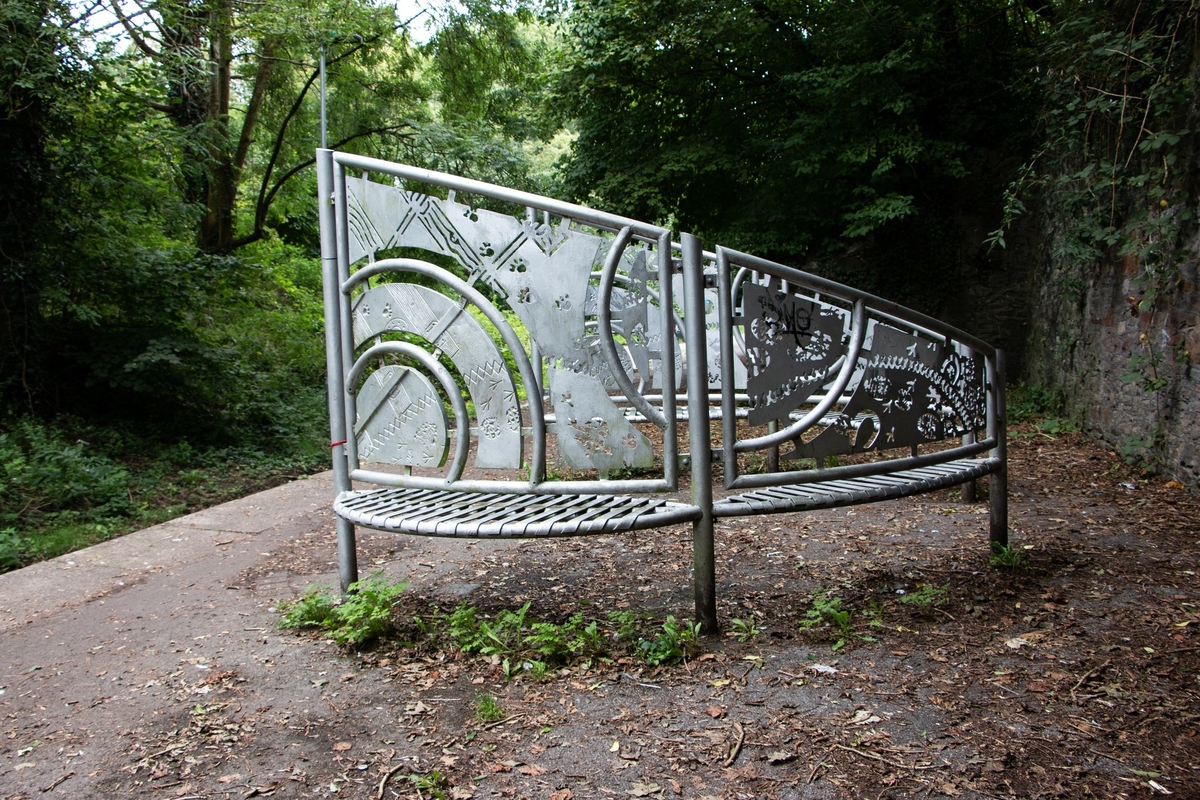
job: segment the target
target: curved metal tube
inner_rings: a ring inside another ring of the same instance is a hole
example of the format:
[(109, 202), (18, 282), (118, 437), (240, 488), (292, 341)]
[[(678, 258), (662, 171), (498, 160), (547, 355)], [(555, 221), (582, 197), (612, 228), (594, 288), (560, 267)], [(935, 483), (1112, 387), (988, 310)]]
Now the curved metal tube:
[(605, 260), (601, 279), (599, 295), (597, 301), (598, 331), (601, 348), (614, 379), (631, 404), (651, 422), (662, 429), (666, 428), (667, 422), (663, 415), (651, 405), (633, 385), (621, 364), (613, 338), (611, 311), (610, 306), (618, 263), (633, 234), (632, 228), (625, 226), (618, 234)]
[(341, 290), (346, 297), (359, 284), (378, 274), (386, 272), (407, 272), (423, 275), (442, 282), (477, 306), (496, 328), (515, 359), (523, 382), (526, 387), (526, 399), (529, 405), (533, 451), (531, 457), (530, 484), (535, 486), (542, 481), (545, 475), (546, 442), (545, 415), (542, 396), (531, 362), (511, 325), (487, 298), (456, 275), (436, 265), (415, 259), (399, 258), (382, 260), (359, 270), (342, 284)]
[(996, 353), (995, 348), (977, 337), (955, 328), (927, 315), (863, 291), (776, 262), (720, 246), (717, 251), (724, 253), (731, 263), (737, 266), (774, 275), (790, 283), (849, 301), (862, 301), (873, 312), (915, 328), (924, 333), (952, 339), (990, 357)]
[(411, 343), (389, 341), (374, 345), (366, 350), (355, 362), (348, 374), (346, 384), (353, 393), (357, 391), (354, 387), (362, 373), (373, 358), (383, 353), (393, 353), (407, 356), (416, 360), (437, 377), (449, 397), (454, 408), (457, 430), (455, 456), (444, 484), (449, 485), (461, 478), (470, 447), (470, 421), (465, 402), (453, 377), (431, 354)]
[(826, 413), (841, 397), (855, 370), (866, 332), (865, 316), (866, 312), (864, 300), (860, 298), (854, 302), (851, 321), (852, 338), (847, 352), (844, 356), (845, 360), (833, 386), (817, 406), (795, 423), (779, 431), (756, 438), (740, 440), (735, 445), (735, 451), (743, 452), (761, 449), (793, 440), (821, 419)]
[[(683, 329), (683, 320), (676, 309), (671, 309), (672, 316), (675, 324), (681, 332)], [(660, 311), (662, 307), (661, 294), (647, 287), (647, 292), (650, 299), (658, 302)], [(627, 284), (632, 282), (629, 277), (618, 273), (614, 277), (616, 282)], [(592, 278), (603, 278), (603, 271), (590, 273)], [(660, 282), (670, 278), (666, 278), (660, 277)]]
[(669, 230), (659, 226), (546, 197), (449, 174), (342, 152), (333, 152), (335, 164), (394, 177), (443, 187), (459, 192), (479, 195), (545, 212), (608, 231), (616, 231), (628, 226), (640, 237), (653, 241)]

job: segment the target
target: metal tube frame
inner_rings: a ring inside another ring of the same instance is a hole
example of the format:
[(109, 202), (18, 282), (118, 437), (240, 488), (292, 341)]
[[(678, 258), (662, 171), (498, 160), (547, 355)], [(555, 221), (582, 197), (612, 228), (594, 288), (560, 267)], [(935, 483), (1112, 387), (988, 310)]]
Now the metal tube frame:
[(704, 281), (701, 246), (698, 238), (684, 233), (681, 238), (682, 250), (685, 338), (688, 344), (687, 360), (688, 416), (692, 503), (701, 509), (702, 516), (693, 523), (693, 580), (697, 622), (705, 635), (715, 635), (719, 631), (716, 612), (716, 596), (711, 437), (708, 409), (706, 322), (704, 312)]
[[(737, 490), (860, 477), (933, 465), (988, 452), (1001, 463), (993, 477), (1004, 470), (1003, 428), (994, 425), (998, 410), (1003, 408), (1003, 385), (995, 382), (992, 369), (1001, 362), (1002, 354), (985, 342), (925, 315), (859, 290), (771, 261), (718, 246), (717, 256), (723, 373), (733, 375), (734, 299), (730, 269), (735, 266), (784, 279), (792, 290), (801, 287), (852, 303), (851, 344), (837, 377), (813, 410), (782, 430), (739, 441), (736, 437), (736, 402), (733, 386), (722, 386), (723, 450), (726, 489)], [(744, 476), (737, 474), (736, 453), (765, 449), (792, 440), (819, 421), (840, 399), (856, 368), (869, 323), (865, 313), (869, 308), (876, 317), (899, 323), (912, 330), (947, 343), (954, 341), (984, 355), (987, 389), (986, 438), (979, 442), (965, 438), (960, 446), (933, 453), (915, 454), (886, 461), (815, 470), (795, 470)], [(991, 524), (993, 541), (1007, 525), (1006, 512), (1003, 520), (995, 518)], [(994, 516), (998, 511), (998, 504), (992, 507)]]
[[(697, 620), (706, 635), (717, 632), (711, 430), (711, 401), (719, 399), (727, 488), (746, 489), (864, 477), (932, 465), (988, 452), (993, 463), (990, 478), (990, 537), (993, 548), (1008, 544), (1005, 376), (1004, 354), (977, 338), (893, 302), (781, 264), (724, 247), (707, 254), (696, 237), (684, 233), (676, 244), (665, 228), (555, 200), (443, 173), (322, 149), (317, 154), (331, 442), (335, 486), (339, 494), (350, 491), (354, 479), (386, 486), (511, 494), (561, 495), (660, 492), (678, 488), (677, 427), (686, 415), (689, 430), (692, 508), (700, 513), (693, 523), (694, 587)], [(664, 430), (664, 480), (544, 481), (545, 415), (541, 357), (535, 349), (536, 371), (505, 318), (468, 283), (433, 265), (410, 259), (390, 259), (350, 273), (346, 168), (379, 173), (518, 204), (617, 235), (601, 270), (597, 317), (603, 354), (616, 381), (640, 416)], [(986, 436), (977, 442), (972, 431), (957, 448), (884, 461), (833, 468), (738, 476), (736, 462), (738, 452), (779, 446), (818, 421), (838, 402), (852, 379), (869, 327), (876, 321), (889, 321), (946, 344), (955, 342), (985, 356)], [(462, 396), (453, 389), (453, 379), (435, 357), (414, 346), (391, 341), (368, 348), (353, 364), (352, 291), (379, 273), (398, 270), (415, 272), (440, 280), (483, 310), (516, 358), (529, 404), (534, 453), (529, 482), (460, 479), (471, 433)], [(812, 399), (816, 407), (764, 436), (737, 441), (738, 402), (747, 399), (733, 386), (735, 344), (732, 266), (780, 278), (793, 293), (797, 288), (832, 297), (851, 305), (851, 345), (830, 387)], [(384, 473), (359, 468), (356, 447), (348, 428), (356, 413), (353, 384), (372, 359), (385, 351), (414, 358), (438, 377), (454, 404), (459, 433), (450, 477)], [(611, 297), (624, 250), (633, 239), (658, 247), (658, 301), (661, 309), (663, 392), (643, 396), (621, 367), (612, 338)], [(706, 259), (716, 264), (720, 329), (720, 366), (725, 380), (718, 394), (709, 393), (705, 303)], [(677, 270), (682, 273), (683, 337), (687, 347), (686, 395), (671, 391), (676, 369), (674, 345), (678, 321), (671, 288)], [(338, 517), (339, 575), (343, 593), (357, 580), (354, 525)], [(676, 403), (686, 397), (686, 414)]]
[[(331, 451), (335, 490), (339, 493), (351, 490), (346, 448), (347, 432), (340, 312), (339, 255), (335, 248), (338, 237), (334, 236), (335, 220), (335, 204), (333, 151), (322, 149), (317, 151), (317, 169), (324, 309), (328, 405), (330, 421)], [(340, 589), (344, 595), (358, 579), (355, 527), (347, 520), (337, 516), (338, 561)]]

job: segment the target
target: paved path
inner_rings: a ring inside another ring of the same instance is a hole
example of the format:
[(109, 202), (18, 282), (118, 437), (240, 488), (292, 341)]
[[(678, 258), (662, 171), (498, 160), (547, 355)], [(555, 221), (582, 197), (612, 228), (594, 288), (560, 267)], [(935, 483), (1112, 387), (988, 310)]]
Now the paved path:
[[(336, 578), (330, 475), (325, 473), (165, 523), (0, 577), (0, 798), (240, 797), (275, 786), (273, 797), (311, 796), (315, 784), (342, 789), (341, 796), (368, 796), (363, 783), (352, 780), (362, 754), (335, 750), (332, 744), (381, 729), (397, 720), (398, 693), (382, 691), (386, 679), (379, 670), (358, 672), (356, 661), (331, 658), (329, 646), (276, 632), (273, 600), (296, 597), (309, 583), (333, 584)], [(419, 563), (439, 566), (417, 569), (432, 580), (457, 553), (478, 552), (437, 540), (391, 540), (388, 571), (411, 571)], [(178, 770), (164, 775), (153, 757), (155, 748), (195, 753)], [(346, 711), (336, 686), (358, 679), (347, 703), (364, 707), (344, 719), (330, 709)], [(218, 776), (205, 764), (220, 764)]]

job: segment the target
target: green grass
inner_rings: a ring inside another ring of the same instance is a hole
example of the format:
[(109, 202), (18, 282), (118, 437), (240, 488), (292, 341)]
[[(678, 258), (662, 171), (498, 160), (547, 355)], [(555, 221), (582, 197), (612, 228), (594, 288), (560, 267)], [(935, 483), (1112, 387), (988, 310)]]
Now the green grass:
[(475, 717), (482, 722), (487, 723), (495, 722), (503, 719), (506, 715), (504, 710), (493, 695), (489, 694), (480, 694), (475, 701)]
[(141, 528), (259, 491), (326, 467), (328, 455), (318, 446), (265, 450), (247, 446), (198, 448), (184, 441), (171, 444), (149, 441), (123, 429), (89, 424), (71, 417), (48, 423), (24, 417), (10, 417), (0, 425), (0, 572), (69, 553)]
[(992, 552), (989, 557), (989, 565), (993, 567), (1014, 570), (1023, 566), (1025, 562), (1025, 557), (1023, 552), (1011, 545), (1001, 545), (993, 543), (992, 548)]

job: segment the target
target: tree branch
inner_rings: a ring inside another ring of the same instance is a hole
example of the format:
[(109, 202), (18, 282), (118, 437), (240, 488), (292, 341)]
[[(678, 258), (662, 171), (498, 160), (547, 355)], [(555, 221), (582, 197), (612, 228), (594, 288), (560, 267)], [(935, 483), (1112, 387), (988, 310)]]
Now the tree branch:
[(146, 44), (145, 40), (134, 27), (131, 22), (124, 14), (116, 0), (112, 0), (111, 6), (126, 32), (137, 47), (140, 50), (152, 58), (158, 59), (162, 57), (161, 53), (154, 50)]
[[(249, 234), (234, 240), (233, 249), (260, 240), (265, 232), (266, 214), (276, 195), (287, 181), (297, 174), (315, 163), (315, 157), (303, 160), (286, 171), (265, 195), (261, 195), (256, 209), (254, 230)], [(395, 125), (377, 127), (360, 131), (331, 144), (330, 148), (335, 149), (357, 139), (376, 134), (398, 131), (410, 126), (408, 122)], [(410, 136), (415, 134), (405, 134)]]
[[(309, 90), (319, 77), (319, 69), (314, 69), (304, 84), (277, 131), (271, 154), (264, 172), (256, 204), (255, 233), (259, 235), (264, 224), (266, 211), (270, 204), (270, 199), (281, 184), (276, 184), (275, 188), (268, 191), (272, 174), (279, 158), (288, 126), (298, 113)], [(359, 43), (344, 53), (332, 59), (326, 59), (326, 68), (351, 56), (368, 45), (381, 38), (377, 36)]]
[(250, 145), (253, 140), (253, 133), (266, 92), (266, 88), (274, 67), (274, 62), (271, 56), (274, 46), (268, 41), (263, 41), (262, 54), (256, 74), (250, 99), (246, 109), (233, 163), (235, 171), (240, 174), (244, 166)]

